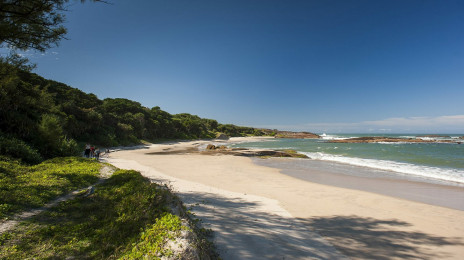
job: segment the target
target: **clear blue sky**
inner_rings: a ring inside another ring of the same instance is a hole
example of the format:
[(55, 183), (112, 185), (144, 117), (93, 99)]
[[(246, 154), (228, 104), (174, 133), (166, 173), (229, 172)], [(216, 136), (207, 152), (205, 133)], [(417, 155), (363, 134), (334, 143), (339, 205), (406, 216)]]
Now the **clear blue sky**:
[(303, 1), (244, 0), (124, 1), (110, 0), (113, 4), (71, 2), (67, 16), (68, 39), (61, 42), (60, 47), (49, 50), (45, 55), (34, 54), (31, 60), (39, 65), (35, 72), (43, 76), (95, 94), (100, 98), (121, 97), (137, 101), (148, 107), (159, 106), (172, 114), (186, 112), (226, 123), (241, 125), (322, 132), (451, 132), (464, 133), (464, 1), (460, 0), (377, 0)]

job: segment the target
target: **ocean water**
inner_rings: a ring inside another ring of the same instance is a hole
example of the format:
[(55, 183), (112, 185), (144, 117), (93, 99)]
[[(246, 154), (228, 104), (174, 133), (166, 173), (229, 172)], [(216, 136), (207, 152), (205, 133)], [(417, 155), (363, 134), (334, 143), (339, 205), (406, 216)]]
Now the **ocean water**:
[[(232, 147), (275, 149), (291, 149), (307, 155), (312, 159), (311, 161), (330, 162), (330, 167), (334, 168), (341, 167), (350, 172), (362, 172), (373, 177), (377, 175), (392, 175), (403, 178), (445, 184), (464, 186), (464, 144), (452, 143), (408, 143), (406, 138), (443, 139), (455, 140), (464, 135), (448, 135), (444, 138), (426, 137), (419, 137), (419, 135), (364, 135), (343, 134), (334, 135), (324, 134), (322, 139), (271, 139), (257, 142), (235, 143)], [(405, 138), (405, 142), (397, 143), (329, 143), (328, 140), (351, 138), (349, 137), (374, 136), (397, 137)], [(304, 160), (295, 161), (299, 168), (304, 167)], [(356, 167), (363, 169), (357, 170)]]

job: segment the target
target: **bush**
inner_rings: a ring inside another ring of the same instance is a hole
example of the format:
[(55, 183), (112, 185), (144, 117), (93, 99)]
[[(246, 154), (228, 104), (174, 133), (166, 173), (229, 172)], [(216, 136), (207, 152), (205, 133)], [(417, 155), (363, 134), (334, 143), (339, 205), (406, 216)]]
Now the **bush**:
[(43, 160), (38, 151), (34, 149), (26, 143), (24, 141), (11, 137), (0, 135), (0, 154), (3, 155), (14, 158), (19, 159), (24, 162), (30, 164), (34, 164), (39, 163)]
[(75, 156), (79, 154), (80, 150), (75, 140), (68, 138), (63, 134), (63, 130), (58, 116), (51, 114), (44, 114), (39, 125), (38, 129), (40, 140), (39, 139), (41, 153), (44, 157), (49, 158), (60, 156)]
[(73, 139), (69, 139), (65, 137), (64, 137), (62, 138), (61, 138), (58, 149), (59, 153), (59, 156), (75, 156), (79, 155), (81, 149), (79, 149), (77, 142)]
[(256, 136), (263, 136), (264, 134), (261, 130), (257, 129), (255, 129), (253, 135)]

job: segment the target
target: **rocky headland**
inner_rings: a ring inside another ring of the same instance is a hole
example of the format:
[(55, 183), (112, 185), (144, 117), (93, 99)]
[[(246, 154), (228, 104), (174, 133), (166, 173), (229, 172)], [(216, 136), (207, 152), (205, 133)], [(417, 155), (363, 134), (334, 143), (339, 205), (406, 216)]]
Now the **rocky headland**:
[(273, 134), (275, 138), (282, 138), (301, 139), (316, 139), (320, 138), (320, 136), (316, 134), (308, 132), (301, 132), (285, 131), (273, 130), (267, 129), (262, 130), (262, 131), (268, 134), (272, 133)]

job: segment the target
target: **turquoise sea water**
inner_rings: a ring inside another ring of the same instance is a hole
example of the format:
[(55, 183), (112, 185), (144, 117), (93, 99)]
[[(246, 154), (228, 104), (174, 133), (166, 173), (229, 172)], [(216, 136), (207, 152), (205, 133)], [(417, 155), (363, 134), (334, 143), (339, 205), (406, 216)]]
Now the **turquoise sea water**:
[[(405, 138), (405, 142), (397, 143), (329, 143), (328, 141), (332, 139), (340, 139), (363, 136), (370, 136), (361, 134), (360, 135), (346, 134), (330, 135), (323, 135), (323, 139), (271, 139), (264, 141), (234, 144), (233, 147), (254, 148), (283, 149), (292, 149), (305, 154), (314, 160), (334, 162), (340, 164), (345, 164), (385, 171), (394, 172), (403, 175), (408, 175), (427, 179), (464, 184), (464, 144), (452, 143), (408, 143), (406, 138), (419, 138), (415, 135), (369, 135), (374, 136), (398, 137)], [(446, 139), (457, 140), (460, 135), (449, 135), (445, 138), (434, 138), (437, 139)], [(421, 138), (429, 139), (432, 137), (418, 137)]]

